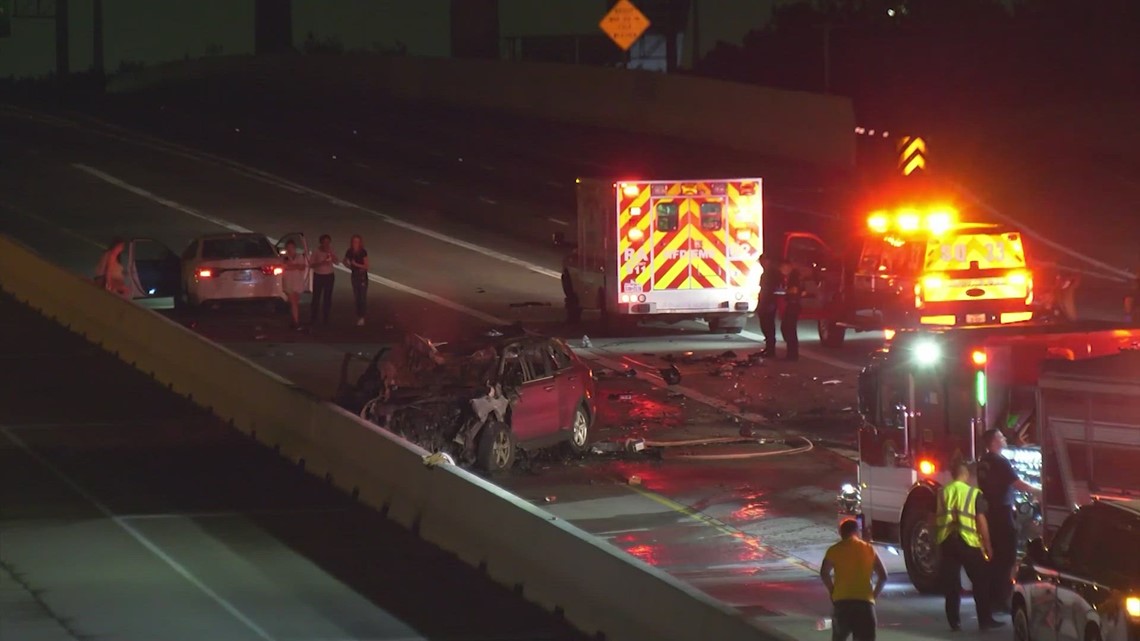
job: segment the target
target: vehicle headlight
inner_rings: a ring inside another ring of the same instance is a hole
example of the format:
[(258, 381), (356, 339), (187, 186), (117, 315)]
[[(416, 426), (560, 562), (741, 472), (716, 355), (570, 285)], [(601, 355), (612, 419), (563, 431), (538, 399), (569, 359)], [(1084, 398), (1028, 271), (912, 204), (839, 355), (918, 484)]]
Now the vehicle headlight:
[(1130, 596), (1125, 599), (1125, 610), (1129, 617), (1133, 619), (1140, 619), (1140, 597), (1134, 596)]

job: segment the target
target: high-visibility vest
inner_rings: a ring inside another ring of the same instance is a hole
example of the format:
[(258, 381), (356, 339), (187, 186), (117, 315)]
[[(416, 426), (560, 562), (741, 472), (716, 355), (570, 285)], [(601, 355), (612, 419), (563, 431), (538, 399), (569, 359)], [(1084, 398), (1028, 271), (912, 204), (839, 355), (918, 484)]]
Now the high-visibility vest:
[(943, 488), (939, 498), (936, 516), (936, 540), (940, 545), (952, 533), (957, 533), (968, 546), (981, 548), (981, 542), (977, 527), (977, 515), (976, 506), (979, 490), (962, 481), (954, 481)]

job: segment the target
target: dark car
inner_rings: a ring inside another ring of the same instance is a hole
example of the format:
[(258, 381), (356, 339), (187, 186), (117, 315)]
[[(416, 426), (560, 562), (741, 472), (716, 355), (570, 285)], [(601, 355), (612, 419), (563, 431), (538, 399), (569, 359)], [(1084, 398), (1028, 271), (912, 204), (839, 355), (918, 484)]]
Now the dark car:
[(492, 473), (511, 468), (517, 450), (530, 451), (565, 445), (578, 454), (589, 448), (589, 432), (595, 416), (595, 384), (591, 370), (564, 341), (511, 328), (500, 328), (456, 343), (436, 344), (418, 335), (409, 335), (404, 342), (378, 357), (360, 379), (355, 390), (341, 390), (341, 404), (354, 411), (353, 402), (360, 405), (360, 416), (433, 452), (446, 452), (459, 464), (473, 464)]
[(1140, 641), (1140, 500), (1099, 500), (1081, 508), (1066, 519), (1046, 548), (1041, 538), (1029, 542), (1027, 555), (1018, 571), (1013, 602), (1014, 638), (1023, 641)]

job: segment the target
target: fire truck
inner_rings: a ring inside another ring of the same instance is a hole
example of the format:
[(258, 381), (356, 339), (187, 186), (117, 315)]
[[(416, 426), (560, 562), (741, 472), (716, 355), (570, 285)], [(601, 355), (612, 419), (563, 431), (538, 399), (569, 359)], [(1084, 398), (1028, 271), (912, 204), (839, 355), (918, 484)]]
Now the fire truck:
[[(762, 181), (758, 178), (691, 180), (636, 180), (624, 181), (581, 179), (577, 180), (578, 226), (574, 250), (564, 261), (562, 278), (569, 319), (574, 322), (584, 310), (598, 310), (605, 326), (626, 327), (643, 320), (706, 320), (711, 332), (739, 333), (758, 302), (760, 270), (758, 259), (763, 247)], [(556, 236), (555, 244), (570, 245)]]
[[(1135, 470), (1140, 464), (1140, 409), (1135, 398), (1140, 381), (1138, 351), (1122, 356), (1132, 368), (1130, 383), (1102, 385), (1098, 397), (1084, 396), (1097, 385), (1094, 365), (1140, 347), (1140, 328), (1127, 328), (1107, 323), (1084, 322), (1067, 326), (1037, 323), (1030, 324), (919, 328), (899, 331), (887, 345), (875, 352), (858, 379), (859, 410), (864, 422), (859, 431), (858, 482), (844, 485), (839, 496), (840, 518), (857, 518), (867, 540), (900, 546), (913, 585), (923, 593), (938, 592), (938, 553), (933, 522), (937, 494), (955, 460), (975, 461), (982, 452), (980, 438), (985, 429), (1002, 428), (1011, 444), (1005, 454), (1025, 481), (1044, 487), (1044, 523), (1039, 506), (1028, 496), (1019, 496), (1016, 507), (1023, 539), (1043, 526), (1055, 526), (1061, 517), (1089, 498), (1094, 471), (1097, 487), (1121, 489), (1121, 475), (1133, 477), (1132, 487), (1140, 489)], [(1130, 450), (1115, 449), (1128, 442)]]
[(1033, 318), (1033, 276), (1027, 265), (1022, 233), (1009, 226), (980, 222), (962, 222), (955, 207), (940, 205), (922, 208), (911, 206), (873, 212), (866, 218), (867, 227), (856, 250), (816, 271), (818, 310), (816, 314), (821, 344), (830, 347), (841, 347), (848, 329), (860, 332), (930, 325), (947, 326), (970, 324), (984, 325), (1027, 322)]

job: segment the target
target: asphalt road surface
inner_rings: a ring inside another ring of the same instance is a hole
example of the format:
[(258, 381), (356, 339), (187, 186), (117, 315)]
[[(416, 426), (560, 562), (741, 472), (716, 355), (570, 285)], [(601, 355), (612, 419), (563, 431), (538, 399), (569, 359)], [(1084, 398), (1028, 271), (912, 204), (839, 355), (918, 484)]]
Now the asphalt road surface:
[[(852, 442), (853, 374), (878, 337), (863, 335), (840, 350), (823, 352), (804, 324), (805, 360), (798, 363), (769, 362), (725, 373), (723, 363), (700, 358), (732, 350), (740, 357), (757, 347), (751, 337), (709, 336), (702, 327), (647, 328), (637, 337), (600, 337), (591, 329), (562, 327), (556, 252), (539, 241), (552, 228), (569, 222), (559, 208), (546, 229), (529, 227), (542, 216), (492, 215), (421, 205), (399, 194), (415, 188), (449, 203), (474, 203), (483, 195), (490, 212), (506, 202), (476, 191), (469, 177), (453, 183), (454, 166), (420, 166), (391, 155), (387, 165), (305, 171), (286, 156), (284, 146), (307, 152), (267, 134), (244, 147), (248, 164), (268, 156), (276, 171), (292, 171), (286, 180), (260, 167), (240, 166), (105, 130), (101, 134), (54, 118), (0, 115), (3, 161), (17, 170), (0, 175), (0, 229), (78, 273), (89, 274), (105, 239), (115, 234), (156, 238), (178, 251), (195, 235), (227, 229), (254, 229), (278, 238), (287, 232), (330, 233), (341, 243), (352, 233), (363, 233), (374, 259), (369, 324), (354, 327), (346, 279), (339, 275), (332, 325), (293, 333), (283, 318), (248, 309), (211, 310), (177, 319), (322, 395), (334, 391), (344, 352), (366, 356), (410, 329), (440, 339), (482, 323), (519, 320), (561, 335), (591, 334), (594, 349), (585, 351), (600, 371), (632, 365), (645, 374), (670, 354), (686, 359), (683, 389), (661, 390), (650, 377), (603, 376), (604, 411), (595, 438), (619, 439), (630, 435), (661, 440), (738, 433), (743, 424), (786, 436), (788, 442), (752, 458), (699, 459), (707, 450), (666, 449), (660, 458), (600, 454), (581, 460), (545, 457), (501, 481), (504, 486), (765, 621), (809, 639), (829, 605), (814, 573), (823, 550), (835, 539), (835, 489), (855, 473), (845, 454)], [(898, 558), (887, 556), (893, 582), (879, 607), (885, 638), (949, 638), (938, 599), (917, 596), (909, 589)], [(783, 194), (794, 208), (817, 210), (820, 176), (798, 168), (785, 179), (804, 189)], [(431, 128), (430, 117), (391, 125), (385, 135), (410, 132), (399, 149), (431, 149), (435, 142), (417, 137)], [(821, 444), (810, 452), (795, 452), (794, 432), (808, 435)], [(529, 159), (511, 172), (541, 169)], [(541, 204), (514, 203), (512, 212)], [(533, 180), (517, 181), (530, 190)]]
[(100, 350), (0, 294), (0, 356), (9, 375), (0, 389), (0, 526), (2, 533), (0, 638), (24, 641), (76, 638), (192, 640), (287, 639), (576, 639), (584, 637), (475, 571), (284, 461)]

